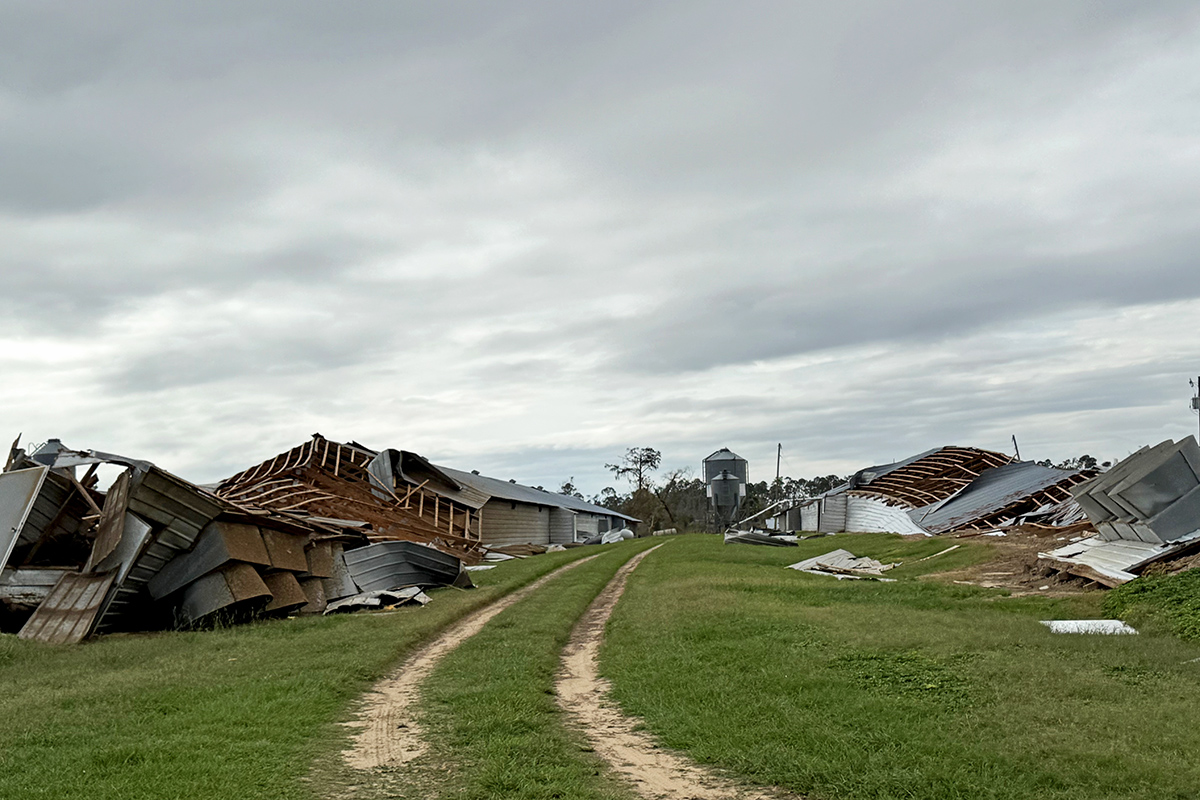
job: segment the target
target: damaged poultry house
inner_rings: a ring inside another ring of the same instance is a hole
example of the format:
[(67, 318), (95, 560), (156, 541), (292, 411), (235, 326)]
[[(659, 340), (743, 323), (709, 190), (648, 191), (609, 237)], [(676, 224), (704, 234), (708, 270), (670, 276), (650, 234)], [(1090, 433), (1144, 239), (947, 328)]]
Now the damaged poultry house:
[(1074, 498), (1096, 530), (1096, 535), (1038, 555), (1044, 563), (1058, 570), (1111, 587), (1131, 581), (1149, 565), (1182, 557), (1200, 550), (1200, 447), (1193, 436), (1178, 442), (1167, 440), (1154, 447), (1145, 447), (1115, 465), (1109, 470), (1073, 487)]
[(1006, 454), (974, 448), (950, 446), (931, 450), (892, 464), (870, 467), (855, 473), (847, 483), (803, 504), (782, 516), (785, 523), (800, 524), (800, 529), (827, 533), (848, 532), (887, 532), (930, 535), (986, 530), (1017, 525), (1040, 525), (1050, 528), (1078, 523), (1083, 515), (1071, 496), (1071, 488), (1087, 480), (1094, 472), (1047, 467), (1031, 462), (1016, 461)]
[[(0, 483), (0, 625), (24, 638), (54, 643), (77, 642), (96, 633), (193, 626), (256, 617), (325, 612), (331, 603), (381, 589), (469, 583), (462, 563), (477, 551), (470, 511), (428, 494), (416, 484), (400, 494), (393, 474), (405, 466), (420, 477), (429, 465), (392, 451), (376, 452), (315, 437), (309, 443), (233, 477), (212, 490), (192, 484), (148, 462), (100, 452), (69, 450), (55, 439), (27, 454), (14, 443)], [(119, 474), (105, 493), (98, 490), (97, 469), (117, 467)], [(398, 553), (389, 543), (417, 549)]]

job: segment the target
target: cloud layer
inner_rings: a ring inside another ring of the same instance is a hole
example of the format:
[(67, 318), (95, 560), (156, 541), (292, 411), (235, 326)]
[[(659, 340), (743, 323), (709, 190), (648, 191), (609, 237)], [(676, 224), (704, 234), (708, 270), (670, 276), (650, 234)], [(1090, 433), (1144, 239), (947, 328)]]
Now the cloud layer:
[(1186, 3), (608, 3), (586, 8), (553, 3), (168, 4), (100, 1), (83, 7), (17, 2), (0, 9), (0, 285), (9, 307), (0, 341), (0, 420), (8, 430), (147, 457), (198, 481), (220, 478), (317, 432), (419, 451), (438, 461), (551, 487), (571, 475), (589, 493), (608, 483), (603, 467), (629, 446), (659, 446), (668, 465), (692, 465), (721, 445), (747, 455), (758, 478), (771, 474), (777, 441), (794, 476), (854, 469), (952, 442), (1005, 449), (1015, 433), (1026, 457), (1120, 456), (1144, 443), (1191, 433), (1186, 380), (1200, 368), (1200, 343), (1189, 333), (1200, 310), (1200, 16)]

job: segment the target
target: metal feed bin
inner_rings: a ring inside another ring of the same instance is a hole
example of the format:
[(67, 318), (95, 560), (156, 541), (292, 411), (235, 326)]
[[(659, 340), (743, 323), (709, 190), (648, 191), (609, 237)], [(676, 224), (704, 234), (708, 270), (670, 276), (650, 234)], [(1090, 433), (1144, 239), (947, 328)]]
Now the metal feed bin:
[(727, 448), (722, 448), (705, 459), (703, 463), (705, 481), (710, 508), (718, 525), (723, 528), (737, 521), (742, 504), (745, 497), (748, 480), (748, 462), (731, 451)]

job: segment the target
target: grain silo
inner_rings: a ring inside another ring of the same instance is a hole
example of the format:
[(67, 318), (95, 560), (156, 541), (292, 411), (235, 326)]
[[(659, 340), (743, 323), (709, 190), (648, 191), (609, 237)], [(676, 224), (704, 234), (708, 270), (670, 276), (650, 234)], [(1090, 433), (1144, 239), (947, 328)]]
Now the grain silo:
[(703, 461), (704, 477), (710, 507), (719, 526), (727, 527), (737, 521), (742, 504), (746, 495), (746, 488), (748, 481), (748, 462), (731, 451), (727, 448), (722, 448), (709, 456)]

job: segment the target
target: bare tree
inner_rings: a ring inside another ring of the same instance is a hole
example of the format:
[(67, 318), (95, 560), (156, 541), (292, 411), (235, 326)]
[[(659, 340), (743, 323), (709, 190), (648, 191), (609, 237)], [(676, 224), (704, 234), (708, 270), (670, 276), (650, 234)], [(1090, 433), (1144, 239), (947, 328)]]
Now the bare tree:
[(606, 468), (612, 471), (616, 477), (627, 479), (636, 491), (640, 492), (651, 486), (650, 473), (658, 469), (661, 463), (661, 452), (652, 448), (644, 447), (642, 448), (629, 448), (619, 464), (605, 464)]

